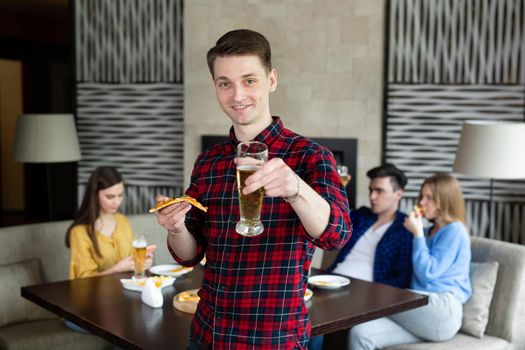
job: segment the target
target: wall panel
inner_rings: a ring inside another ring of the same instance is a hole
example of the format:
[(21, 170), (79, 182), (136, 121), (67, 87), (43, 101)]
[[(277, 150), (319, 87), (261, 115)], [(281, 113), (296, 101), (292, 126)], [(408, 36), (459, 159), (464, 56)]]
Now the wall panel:
[(154, 203), (155, 194), (179, 195), (183, 192), (184, 102), (183, 77), (182, 0), (77, 0), (75, 4), (76, 109), (79, 138), (83, 157), (78, 170), (80, 200), (90, 174), (97, 166), (108, 165), (116, 166), (123, 173), (128, 188), (123, 210), (128, 214), (146, 212)]
[[(480, 120), (510, 122), (525, 122), (525, 41), (524, 0), (498, 0), (488, 1), (466, 0), (391, 0), (387, 11), (388, 29), (387, 34), (385, 128), (384, 159), (397, 165), (409, 174), (409, 182), (403, 207), (408, 210), (416, 198), (423, 179), (436, 172), (451, 172), (462, 125), (465, 120)], [(525, 241), (525, 181), (492, 181), (488, 179), (467, 177), (457, 174), (467, 201), (468, 222), (473, 234), (522, 243)], [(491, 185), (493, 192), (493, 202), (489, 202)]]

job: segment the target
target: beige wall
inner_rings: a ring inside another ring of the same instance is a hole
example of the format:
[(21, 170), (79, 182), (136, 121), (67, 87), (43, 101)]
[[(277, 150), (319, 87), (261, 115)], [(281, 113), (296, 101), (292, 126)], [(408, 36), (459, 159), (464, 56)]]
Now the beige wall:
[(271, 97), (271, 114), (282, 116), (286, 126), (299, 133), (311, 137), (350, 137), (358, 139), (358, 205), (367, 203), (367, 187), (366, 170), (380, 163), (382, 119), (383, 37), (384, 0), (192, 0), (185, 2), (184, 26), (185, 44), (185, 116), (186, 120), (185, 149), (185, 174), (188, 181), (194, 161), (200, 149), (200, 136), (204, 134), (226, 135), (229, 129), (230, 122), (217, 105), (205, 59), (206, 52), (222, 34), (232, 29), (245, 28), (256, 30), (264, 34), (272, 44), (273, 62), (278, 72), (278, 89)]

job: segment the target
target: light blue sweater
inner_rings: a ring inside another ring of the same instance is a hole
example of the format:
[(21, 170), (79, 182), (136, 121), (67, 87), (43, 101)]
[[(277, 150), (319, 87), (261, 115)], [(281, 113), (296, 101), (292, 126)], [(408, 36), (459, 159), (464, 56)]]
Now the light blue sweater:
[(461, 303), (465, 303), (471, 296), (471, 285), (469, 273), (471, 258), (470, 240), (465, 227), (461, 222), (452, 222), (439, 229), (431, 238), (427, 238), (429, 230), (425, 230), (425, 237), (420, 237), (414, 238), (412, 259), (413, 263), (414, 273), (412, 281), (412, 289), (435, 293), (444, 292), (451, 292), (459, 299)]

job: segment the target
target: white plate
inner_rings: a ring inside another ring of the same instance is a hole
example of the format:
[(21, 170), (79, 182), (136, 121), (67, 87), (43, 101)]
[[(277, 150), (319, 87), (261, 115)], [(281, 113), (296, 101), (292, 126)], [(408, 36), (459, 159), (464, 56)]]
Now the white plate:
[(307, 288), (304, 295), (304, 301), (306, 302), (311, 299), (313, 295), (313, 291), (311, 289)]
[(334, 289), (342, 287), (347, 285), (350, 283), (350, 279), (341, 276), (333, 275), (317, 275), (308, 278), (308, 283), (316, 287), (324, 289)]
[(150, 272), (159, 275), (163, 275), (167, 276), (178, 277), (186, 274), (192, 271), (194, 267), (184, 267), (178, 264), (167, 264), (163, 265), (158, 265), (154, 266), (149, 269)]
[[(142, 292), (142, 289), (143, 291), (146, 280), (147, 279), (120, 279), (120, 281), (124, 288), (128, 290)], [(162, 283), (160, 287), (161, 289), (165, 287), (173, 284), (175, 280), (175, 278), (170, 276), (162, 276)], [(158, 279), (160, 277), (148, 277), (151, 278), (156, 278)]]

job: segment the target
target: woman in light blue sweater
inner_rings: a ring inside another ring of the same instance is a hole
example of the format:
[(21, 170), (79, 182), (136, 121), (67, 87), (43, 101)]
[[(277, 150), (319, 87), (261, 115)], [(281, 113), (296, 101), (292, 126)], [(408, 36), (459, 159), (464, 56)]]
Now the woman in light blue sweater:
[[(368, 350), (402, 344), (426, 341), (445, 341), (453, 337), (461, 327), (462, 317), (462, 305), (471, 297), (471, 288), (469, 269), (471, 257), (470, 240), (465, 225), (465, 207), (462, 193), (456, 178), (446, 174), (436, 174), (424, 180), (419, 197), (419, 208), (415, 209), (405, 220), (405, 227), (414, 235), (412, 256), (414, 272), (411, 287), (415, 292), (427, 294), (429, 298), (429, 304), (425, 306), (384, 318), (367, 322), (353, 327), (349, 335), (350, 350)], [(423, 229), (422, 215), (434, 224), (428, 229)]]

